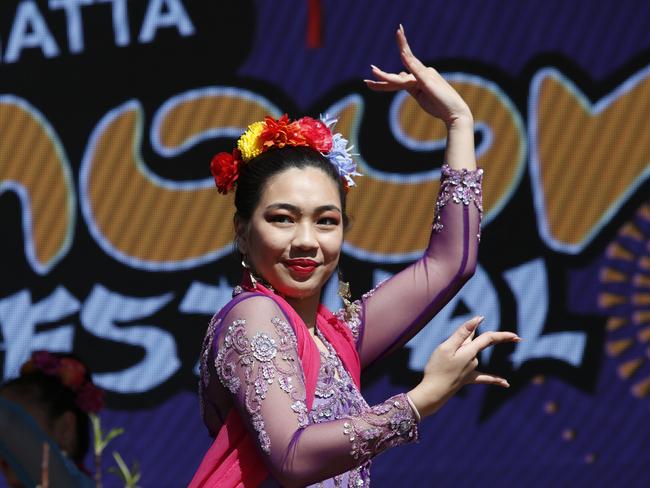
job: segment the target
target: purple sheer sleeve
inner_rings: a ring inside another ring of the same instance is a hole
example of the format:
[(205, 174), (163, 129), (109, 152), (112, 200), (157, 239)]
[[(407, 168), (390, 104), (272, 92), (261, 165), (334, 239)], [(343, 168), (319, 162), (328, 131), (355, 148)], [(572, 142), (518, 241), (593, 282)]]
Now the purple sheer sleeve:
[(482, 170), (454, 170), (444, 164), (442, 171), (441, 187), (435, 207), (435, 216), (428, 247), (421, 258), (364, 296), (358, 305), (361, 309), (358, 324), (358, 345), (362, 366), (366, 366), (407, 342), (412, 337), (438, 312), (472, 275), (476, 265), (482, 208)]
[(253, 296), (236, 304), (222, 320), (226, 325), (215, 340), (216, 352), (213, 364), (221, 385), (230, 393), (231, 398), (256, 442), (272, 476), (284, 486), (303, 486), (326, 479), (360, 465), (389, 447), (412, 441), (417, 438), (417, 420), (404, 394), (398, 395), (355, 416), (316, 424), (309, 424), (303, 373), (298, 353), (295, 335), (279, 307), (268, 297)]

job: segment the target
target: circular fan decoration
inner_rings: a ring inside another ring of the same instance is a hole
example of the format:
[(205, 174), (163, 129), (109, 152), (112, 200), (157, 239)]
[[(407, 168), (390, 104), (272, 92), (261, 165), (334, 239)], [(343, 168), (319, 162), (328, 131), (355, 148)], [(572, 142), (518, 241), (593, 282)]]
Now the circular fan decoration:
[(631, 220), (624, 224), (606, 250), (606, 257), (599, 273), (599, 278), (601, 286), (598, 301), (598, 307), (608, 315), (607, 330), (606, 353), (616, 361), (618, 377), (629, 384), (632, 395), (640, 399), (647, 398), (650, 393), (650, 208), (650, 202), (646, 202), (637, 211)]

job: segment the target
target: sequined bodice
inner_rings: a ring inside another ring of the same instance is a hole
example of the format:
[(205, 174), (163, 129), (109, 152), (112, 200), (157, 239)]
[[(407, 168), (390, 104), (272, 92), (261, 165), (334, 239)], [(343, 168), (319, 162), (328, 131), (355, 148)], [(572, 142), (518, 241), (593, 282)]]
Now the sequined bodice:
[[(313, 406), (309, 414), (309, 421), (313, 424), (355, 416), (359, 416), (370, 408), (345, 369), (334, 349), (321, 334), (318, 335), (327, 348), (327, 352), (320, 351), (320, 365)], [(320, 488), (331, 487), (362, 487), (368, 485), (370, 478), (370, 470), (371, 460), (362, 465), (347, 472), (311, 486)]]

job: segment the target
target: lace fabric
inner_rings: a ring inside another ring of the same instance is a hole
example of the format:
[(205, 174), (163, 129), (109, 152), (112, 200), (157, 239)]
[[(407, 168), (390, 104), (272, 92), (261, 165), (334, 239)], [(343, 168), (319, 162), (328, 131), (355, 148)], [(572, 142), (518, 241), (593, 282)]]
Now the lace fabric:
[[(372, 407), (368, 406), (329, 344), (327, 354), (322, 355), (314, 401), (311, 410), (307, 411), (304, 378), (296, 348), (296, 339), (281, 310), (268, 298), (239, 296), (232, 301), (219, 322), (214, 318), (208, 329), (201, 358), (201, 388), (204, 421), (214, 436), (230, 408), (237, 408), (251, 435), (255, 438), (272, 478), (285, 485), (350, 486), (368, 486), (370, 459), (386, 449), (417, 440), (417, 419), (403, 393)], [(404, 344), (442, 308), (472, 274), (475, 267), (481, 211), (481, 171), (456, 171), (445, 167), (430, 241), (423, 257), (355, 302), (349, 311), (339, 311), (338, 318), (344, 319), (356, 342), (362, 365), (366, 366)]]

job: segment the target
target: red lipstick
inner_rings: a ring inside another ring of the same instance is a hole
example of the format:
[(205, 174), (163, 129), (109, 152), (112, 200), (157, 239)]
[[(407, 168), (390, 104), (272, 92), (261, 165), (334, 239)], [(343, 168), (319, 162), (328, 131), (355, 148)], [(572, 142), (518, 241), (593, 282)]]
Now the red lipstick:
[(309, 259), (301, 258), (296, 259), (292, 259), (285, 261), (285, 265), (291, 270), (296, 273), (306, 275), (311, 274), (315, 270), (319, 263), (313, 260)]

